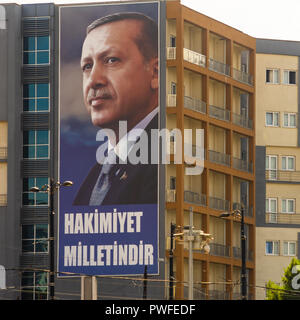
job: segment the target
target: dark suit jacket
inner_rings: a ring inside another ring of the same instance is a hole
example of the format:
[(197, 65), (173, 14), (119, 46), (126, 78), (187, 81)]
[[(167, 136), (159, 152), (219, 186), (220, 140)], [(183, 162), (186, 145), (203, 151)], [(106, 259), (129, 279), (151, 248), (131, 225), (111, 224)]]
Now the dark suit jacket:
[[(158, 177), (158, 164), (151, 164), (151, 129), (158, 129), (158, 114), (151, 121), (145, 129), (145, 130), (148, 135), (148, 157), (149, 159), (148, 164), (136, 164), (136, 165), (129, 163), (116, 165), (115, 171), (120, 169), (118, 174), (114, 176), (111, 185), (111, 187), (101, 205), (124, 204), (144, 204), (157, 203)], [(82, 184), (74, 200), (73, 205), (89, 205), (90, 197), (102, 167), (102, 165), (97, 163), (90, 171), (88, 175)]]

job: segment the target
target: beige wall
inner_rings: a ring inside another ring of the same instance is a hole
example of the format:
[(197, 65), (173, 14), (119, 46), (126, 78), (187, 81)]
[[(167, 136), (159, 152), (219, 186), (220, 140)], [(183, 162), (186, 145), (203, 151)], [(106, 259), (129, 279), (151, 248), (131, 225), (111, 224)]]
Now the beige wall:
[(292, 147), (267, 147), (266, 150), (266, 155), (276, 155), (277, 157), (277, 168), (278, 170), (282, 170), (282, 156), (294, 156), (295, 158), (295, 171), (300, 171), (300, 148)]
[[(263, 54), (256, 54), (256, 145), (297, 146), (297, 129), (291, 128), (283, 128), (283, 112), (298, 112), (298, 100), (297, 85), (291, 85), (283, 84), (283, 71), (286, 70), (298, 71), (298, 57), (294, 56)], [(280, 112), (280, 126), (275, 128), (265, 126), (266, 111), (274, 112)], [(266, 83), (266, 69), (280, 69), (280, 84), (272, 84)], [(296, 83), (297, 81), (297, 74), (296, 76)]]
[(172, 35), (176, 37), (176, 20), (174, 19), (167, 19), (166, 28), (166, 46), (169, 47), (170, 45), (170, 35)]
[[(287, 256), (283, 256), (283, 241), (297, 241), (297, 235), (300, 229), (292, 228), (265, 228), (261, 227), (256, 229), (256, 285), (265, 287), (266, 283), (270, 280), (276, 283), (281, 283), (281, 278), (284, 274), (284, 270), (289, 264), (292, 258), (293, 257)], [(265, 245), (266, 241), (277, 241), (280, 240), (280, 252), (278, 256), (266, 255), (265, 250)], [(256, 299), (259, 300), (265, 299), (265, 290), (257, 288), (256, 291)]]
[(212, 33), (210, 33), (209, 38), (209, 52), (210, 58), (223, 63), (226, 63), (226, 40), (223, 38), (219, 36)]
[(3, 195), (7, 194), (7, 163), (1, 163), (0, 161), (0, 194)]
[(0, 120), (0, 147), (7, 147), (8, 135), (7, 137), (8, 131), (8, 126), (7, 122), (1, 122)]
[(209, 128), (209, 150), (211, 150), (216, 151), (221, 153), (225, 153), (226, 149), (226, 133), (225, 129), (211, 125)]
[(214, 171), (210, 171), (209, 176), (209, 195), (210, 197), (214, 197), (222, 199), (225, 199), (225, 181), (226, 183), (225, 175)]
[(196, 74), (193, 72), (186, 70), (184, 72), (184, 95), (187, 96), (201, 100), (202, 100), (202, 78), (201, 76)]
[(221, 82), (210, 79), (209, 84), (209, 104), (212, 105), (225, 108), (226, 102), (226, 88), (225, 84), (221, 83)]

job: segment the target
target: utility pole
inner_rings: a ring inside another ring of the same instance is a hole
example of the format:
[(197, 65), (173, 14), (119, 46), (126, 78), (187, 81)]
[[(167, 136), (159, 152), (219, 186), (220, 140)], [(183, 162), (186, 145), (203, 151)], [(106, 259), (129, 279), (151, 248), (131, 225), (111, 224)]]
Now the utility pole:
[(177, 226), (173, 223), (171, 223), (170, 234), (170, 242), (169, 261), (169, 300), (173, 300), (174, 298), (174, 279), (173, 262), (173, 247), (174, 235), (176, 227)]
[(193, 300), (193, 257), (193, 239), (194, 241), (193, 232), (193, 211), (192, 207), (190, 207), (189, 222), (189, 229), (188, 240), (187, 238), (189, 245), (189, 282), (188, 298), (189, 300)]
[(55, 271), (54, 262), (54, 192), (55, 190), (54, 181), (51, 177), (50, 182), (49, 191), (50, 201), (49, 222), (49, 261), (50, 269), (49, 282), (50, 296), (50, 300), (54, 300), (55, 281), (54, 276)]
[(242, 296), (242, 300), (247, 300), (247, 284), (246, 265), (246, 237), (245, 233), (244, 214), (244, 206), (242, 206), (241, 211), (241, 247), (242, 261), (241, 278), (241, 282), (242, 286), (241, 290)]
[(143, 289), (143, 299), (147, 299), (147, 266), (145, 266), (144, 273)]

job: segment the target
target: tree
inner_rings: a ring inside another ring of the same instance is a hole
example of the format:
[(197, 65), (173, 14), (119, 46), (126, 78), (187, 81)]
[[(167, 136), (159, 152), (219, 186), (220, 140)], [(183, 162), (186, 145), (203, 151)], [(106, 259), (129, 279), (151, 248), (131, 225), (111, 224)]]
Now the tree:
[(300, 259), (293, 258), (290, 263), (288, 267), (284, 270), (284, 274), (282, 278), (282, 286), (278, 285), (271, 281), (267, 282), (267, 300), (300, 300)]

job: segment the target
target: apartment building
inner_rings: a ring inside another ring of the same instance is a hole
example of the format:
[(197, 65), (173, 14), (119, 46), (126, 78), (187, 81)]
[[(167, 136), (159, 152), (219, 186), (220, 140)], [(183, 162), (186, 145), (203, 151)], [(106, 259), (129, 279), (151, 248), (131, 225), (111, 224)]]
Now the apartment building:
[(291, 41), (257, 39), (256, 44), (257, 53), (256, 58), (256, 163), (256, 286), (256, 299), (265, 299), (267, 293), (264, 288), (269, 280), (279, 284), (286, 268), (293, 257), (300, 256), (299, 245), (300, 235), (299, 202), (299, 168), (300, 164), (299, 131), (299, 62), (300, 42)]
[[(160, 19), (161, 27), (160, 41), (161, 51), (161, 89), (161, 117), (167, 129), (192, 129), (194, 142), (196, 129), (204, 129), (204, 169), (202, 175), (186, 175), (187, 163), (177, 164), (174, 159), (161, 170), (161, 197), (166, 200), (160, 204), (160, 275), (155, 278), (156, 282), (148, 282), (148, 298), (169, 299), (169, 248), (170, 224), (175, 223), (178, 231), (189, 224), (189, 211), (193, 211), (194, 227), (212, 235), (209, 255), (199, 249), (193, 251), (194, 299), (241, 299), (240, 281), (241, 273), (241, 221), (233, 216), (225, 219), (220, 217), (222, 213), (244, 208), (247, 241), (246, 260), (248, 291), (248, 299), (254, 299), (256, 249), (255, 238), (256, 207), (255, 176), (256, 169), (255, 126), (255, 58), (256, 43), (255, 39), (237, 30), (182, 5), (177, 1), (160, 2)], [(0, 6), (0, 41), (6, 45), (0, 47), (0, 179), (0, 262), (7, 270), (7, 286), (13, 289), (0, 291), (0, 298), (9, 299), (46, 299), (50, 296), (48, 290), (49, 250), (48, 244), (49, 232), (49, 198), (47, 193), (32, 193), (29, 188), (49, 183), (50, 176), (57, 178), (58, 166), (58, 72), (59, 6), (52, 4), (19, 5), (9, 4)], [(141, 282), (134, 279), (102, 278), (98, 279), (100, 299), (141, 298), (143, 293)], [(174, 259), (175, 299), (188, 299), (188, 249), (181, 241), (175, 241)], [(79, 276), (65, 279), (55, 278), (56, 299), (80, 299), (81, 284)], [(292, 160), (286, 159), (287, 166)], [(288, 121), (293, 121), (291, 115)]]
[[(225, 219), (220, 218), (221, 213), (230, 212), (244, 205), (247, 240), (247, 258), (248, 298), (254, 298), (255, 268), (255, 97), (255, 39), (241, 32), (190, 9), (175, 1), (169, 1), (167, 5), (166, 40), (167, 50), (166, 91), (166, 127), (170, 130), (175, 128), (184, 129), (203, 129), (205, 154), (204, 170), (201, 176), (186, 176), (185, 171), (187, 164), (171, 164), (166, 167), (166, 235), (170, 235), (170, 222), (176, 223), (177, 227), (189, 226), (189, 210), (193, 210), (194, 227), (211, 234), (214, 239), (210, 243), (210, 252), (207, 256), (203, 251), (195, 250), (193, 254), (194, 278), (194, 297), (200, 299), (240, 299), (241, 248), (240, 221), (232, 217)], [(176, 298), (187, 298), (188, 268), (188, 250), (177, 241), (175, 253), (175, 279), (180, 282), (176, 287)]]

